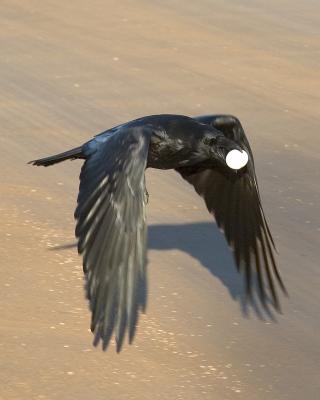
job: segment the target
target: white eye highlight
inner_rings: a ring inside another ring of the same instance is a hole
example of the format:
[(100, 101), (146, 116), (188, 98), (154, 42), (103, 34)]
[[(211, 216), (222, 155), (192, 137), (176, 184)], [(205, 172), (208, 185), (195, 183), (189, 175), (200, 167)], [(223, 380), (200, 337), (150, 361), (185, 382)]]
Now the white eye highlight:
[(247, 164), (248, 160), (248, 155), (243, 149), (241, 153), (239, 150), (234, 149), (229, 152), (226, 157), (226, 162), (229, 168), (233, 169), (238, 170), (242, 168)]

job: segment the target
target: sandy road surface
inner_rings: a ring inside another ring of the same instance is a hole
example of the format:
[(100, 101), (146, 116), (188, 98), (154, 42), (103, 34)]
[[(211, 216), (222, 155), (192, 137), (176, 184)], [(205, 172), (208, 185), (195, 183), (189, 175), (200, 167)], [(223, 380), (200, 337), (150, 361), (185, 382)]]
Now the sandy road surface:
[[(1, 258), (0, 399), (6, 399), (218, 399), (301, 399), (316, 400), (320, 391), (319, 239), (320, 229), (319, 214), (319, 99), (319, 5), (317, 1), (249, 1), (230, 2), (202, 0), (196, 3), (190, 1), (108, 1), (96, 0), (42, 1), (2, 0), (0, 6), (0, 164)], [(73, 218), (80, 162), (67, 163), (48, 170), (26, 166), (26, 161), (77, 145), (101, 130), (138, 116), (165, 112), (192, 115), (213, 112), (235, 113), (242, 120), (253, 146), (265, 209), (280, 252), (279, 264), (291, 295), (289, 300), (283, 300), (283, 315), (277, 317), (277, 323), (259, 319), (255, 309), (244, 309), (241, 301), (242, 282), (235, 272), (231, 256), (220, 233), (216, 230), (201, 201), (175, 173), (148, 171), (149, 205), (149, 304), (147, 314), (141, 317), (135, 342), (117, 356), (112, 345), (107, 354), (91, 346), (92, 337), (88, 329), (90, 316), (83, 296), (81, 262), (73, 248), (63, 251), (51, 248), (73, 242)]]

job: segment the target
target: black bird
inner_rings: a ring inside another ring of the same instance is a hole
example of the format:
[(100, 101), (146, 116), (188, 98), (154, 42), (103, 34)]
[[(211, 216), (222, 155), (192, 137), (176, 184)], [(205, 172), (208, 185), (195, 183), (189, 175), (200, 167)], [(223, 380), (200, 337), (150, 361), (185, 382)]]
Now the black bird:
[(80, 186), (75, 213), (76, 225), (75, 233), (78, 240), (78, 252), (83, 255), (83, 267), (86, 278), (86, 290), (92, 313), (91, 329), (96, 335), (97, 342), (101, 338), (105, 349), (114, 330), (118, 349), (120, 351), (126, 329), (129, 334), (129, 343), (133, 339), (139, 307), (138, 286), (146, 280), (146, 223), (145, 208), (148, 196), (145, 184), (145, 169), (149, 167), (161, 169), (174, 169), (193, 186), (198, 194), (203, 197), (209, 212), (213, 214), (217, 224), (224, 233), (227, 241), (233, 250), (237, 267), (245, 274), (247, 295), (251, 298), (253, 276), (256, 276), (260, 298), (266, 309), (270, 296), (275, 308), (279, 311), (279, 302), (274, 282), (274, 278), (285, 293), (285, 288), (278, 272), (274, 256), (274, 243), (263, 212), (254, 167), (252, 151), (241, 124), (236, 117), (228, 115), (212, 115), (193, 118), (177, 115), (154, 115), (137, 119), (102, 132), (81, 146), (63, 153), (29, 162), (38, 166), (49, 166), (70, 159), (85, 159), (80, 176)]

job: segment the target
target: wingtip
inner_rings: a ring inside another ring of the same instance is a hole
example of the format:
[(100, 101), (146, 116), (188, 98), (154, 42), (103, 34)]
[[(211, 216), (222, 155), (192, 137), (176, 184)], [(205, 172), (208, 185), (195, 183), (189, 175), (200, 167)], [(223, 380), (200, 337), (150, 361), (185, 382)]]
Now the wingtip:
[(116, 339), (116, 353), (119, 354), (121, 352), (122, 348), (123, 340)]

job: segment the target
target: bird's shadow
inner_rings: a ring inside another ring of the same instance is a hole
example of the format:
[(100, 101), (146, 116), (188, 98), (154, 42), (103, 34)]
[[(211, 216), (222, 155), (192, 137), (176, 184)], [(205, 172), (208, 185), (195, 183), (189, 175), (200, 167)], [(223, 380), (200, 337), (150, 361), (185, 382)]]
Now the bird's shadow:
[(275, 316), (268, 305), (273, 304), (268, 298), (264, 307), (259, 300), (257, 284), (254, 281), (252, 291), (252, 297), (249, 299), (244, 288), (243, 276), (237, 272), (231, 249), (229, 248), (223, 235), (214, 222), (201, 222), (197, 223), (153, 225), (149, 226), (148, 235), (148, 248), (159, 250), (179, 250), (188, 254), (200, 262), (202, 266), (209, 270), (212, 275), (219, 279), (228, 290), (231, 296), (234, 300), (239, 302), (243, 316), (250, 317), (250, 310), (259, 318), (263, 320), (269, 319), (275, 321)]
[[(156, 250), (179, 250), (188, 254), (197, 260), (214, 276), (219, 279), (226, 288), (234, 301), (238, 301), (244, 317), (249, 317), (252, 313), (262, 320), (276, 320), (274, 314), (270, 308), (272, 302), (267, 297), (265, 306), (259, 300), (258, 289), (256, 283), (253, 278), (252, 293), (251, 299), (246, 294), (242, 274), (238, 274), (231, 250), (227, 244), (225, 238), (214, 222), (198, 222), (198, 223), (176, 224), (156, 224), (148, 226), (148, 248)], [(145, 300), (147, 296), (147, 287), (145, 283), (139, 290), (141, 299), (140, 304), (143, 308)], [(73, 243), (64, 245), (52, 247), (51, 250), (61, 250), (71, 248), (77, 245)]]

